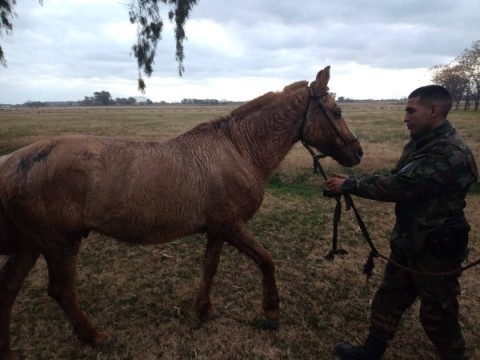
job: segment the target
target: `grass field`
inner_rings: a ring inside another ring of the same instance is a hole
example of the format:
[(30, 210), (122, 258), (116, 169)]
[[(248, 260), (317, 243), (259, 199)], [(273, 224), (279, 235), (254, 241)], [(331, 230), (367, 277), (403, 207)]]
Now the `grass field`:
[[(370, 302), (379, 283), (385, 263), (377, 259), (374, 276), (368, 282), (360, 271), (369, 251), (350, 212), (344, 213), (339, 233), (340, 244), (350, 253), (331, 262), (324, 259), (330, 247), (333, 201), (322, 197), (322, 180), (311, 172), (311, 160), (306, 151), (297, 144), (270, 179), (263, 205), (250, 224), (250, 228), (263, 245), (272, 252), (276, 263), (277, 282), (281, 299), (281, 325), (278, 331), (262, 330), (261, 276), (253, 262), (228, 245), (224, 249), (214, 287), (215, 302), (223, 315), (218, 321), (200, 323), (193, 309), (193, 301), (199, 279), (206, 239), (200, 235), (177, 240), (162, 246), (141, 247), (124, 244), (97, 234), (91, 234), (83, 243), (78, 262), (77, 286), (81, 305), (94, 323), (118, 337), (117, 344), (105, 349), (96, 349), (81, 344), (74, 336), (61, 310), (46, 293), (47, 279), (45, 261), (40, 259), (26, 281), (15, 305), (11, 329), (13, 346), (27, 359), (296, 359), (333, 359), (332, 350), (338, 340), (360, 343), (367, 334)], [(163, 140), (178, 135), (200, 122), (216, 118), (231, 111), (229, 107), (173, 107), (0, 109), (0, 155), (41, 138), (53, 135), (77, 133)], [(354, 169), (343, 169), (331, 160), (324, 160), (326, 172), (366, 173), (387, 171), (394, 166), (408, 137), (403, 124), (403, 105), (376, 104), (344, 105), (344, 117), (361, 140), (365, 154), (363, 162)], [(462, 276), (461, 321), (472, 359), (480, 359), (480, 267), (468, 271)], [(401, 328), (384, 359), (434, 359), (432, 347), (419, 324), (417, 303), (405, 316)], [(392, 204), (357, 199), (356, 203), (380, 251), (388, 254), (388, 237), (394, 221)], [(459, 111), (451, 114), (451, 121), (473, 149), (476, 156), (480, 160), (480, 113)], [(480, 189), (476, 185), (468, 197), (467, 215), (472, 225), (470, 261), (480, 257)], [(0, 257), (0, 266), (7, 258)]]

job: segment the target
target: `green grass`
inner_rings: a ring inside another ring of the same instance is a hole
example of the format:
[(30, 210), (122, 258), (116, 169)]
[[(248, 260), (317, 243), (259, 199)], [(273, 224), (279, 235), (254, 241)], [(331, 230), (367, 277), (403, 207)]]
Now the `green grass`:
[(313, 173), (313, 171), (304, 171), (294, 176), (293, 178), (281, 172), (277, 172), (270, 176), (268, 182), (268, 189), (272, 191), (272, 193), (276, 195), (289, 194), (294, 194), (303, 197), (321, 196), (323, 188), (320, 181), (320, 177), (321, 175)]
[(475, 195), (480, 195), (480, 183), (478, 182), (477, 182), (473, 184), (470, 189), (470, 194)]

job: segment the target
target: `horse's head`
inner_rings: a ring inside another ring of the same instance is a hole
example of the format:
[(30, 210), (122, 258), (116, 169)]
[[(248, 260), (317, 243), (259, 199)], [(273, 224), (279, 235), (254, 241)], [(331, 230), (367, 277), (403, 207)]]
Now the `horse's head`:
[(340, 107), (336, 104), (335, 100), (329, 93), (328, 83), (330, 76), (330, 66), (318, 72), (316, 79), (309, 85), (309, 98), (307, 108), (304, 115), (301, 139), (303, 142), (316, 148), (323, 154), (331, 157), (338, 161), (342, 166), (352, 166), (356, 165), (360, 162), (363, 152), (357, 137), (348, 127), (342, 115)]

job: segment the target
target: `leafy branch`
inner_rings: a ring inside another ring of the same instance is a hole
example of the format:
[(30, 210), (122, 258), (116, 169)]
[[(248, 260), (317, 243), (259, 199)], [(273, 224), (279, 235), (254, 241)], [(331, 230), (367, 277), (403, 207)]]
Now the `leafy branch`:
[[(158, 41), (161, 40), (161, 36), (164, 24), (160, 14), (160, 4), (164, 4), (169, 6), (168, 17), (170, 21), (175, 23), (175, 30), (176, 48), (175, 57), (178, 64), (178, 72), (181, 77), (184, 71), (183, 60), (184, 62), (184, 49), (183, 42), (186, 38), (185, 29), (185, 24), (193, 7), (197, 4), (197, 0), (131, 0), (129, 7), (129, 18), (131, 23), (137, 25), (137, 42), (132, 47), (132, 51), (137, 60), (138, 70), (139, 74), (138, 79), (138, 89), (144, 93), (146, 86), (142, 73), (149, 77), (153, 72), (153, 68)], [(13, 29), (13, 19), (16, 15), (13, 8), (16, 4), (16, 0), (0, 0), (0, 38), (3, 34), (10, 35)], [(6, 67), (7, 64), (4, 52), (0, 44), (0, 64)], [(39, 3), (43, 5), (43, 0), (39, 0)]]
[(153, 66), (158, 42), (161, 38), (164, 23), (160, 15), (159, 3), (170, 5), (170, 9), (168, 13), (169, 20), (175, 23), (176, 54), (176, 58), (178, 65), (178, 72), (181, 77), (184, 71), (183, 60), (184, 62), (184, 51), (183, 42), (186, 38), (184, 26), (190, 14), (191, 9), (197, 4), (197, 0), (132, 0), (130, 5), (129, 12), (130, 22), (137, 25), (137, 42), (132, 47), (133, 53), (137, 60), (139, 74), (138, 83), (138, 87), (140, 91), (144, 92), (146, 87), (142, 73), (150, 77), (153, 71)]

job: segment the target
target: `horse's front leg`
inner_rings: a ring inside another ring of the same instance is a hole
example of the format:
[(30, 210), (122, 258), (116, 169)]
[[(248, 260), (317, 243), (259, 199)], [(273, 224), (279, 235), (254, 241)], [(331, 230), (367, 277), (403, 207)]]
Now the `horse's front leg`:
[(70, 251), (64, 251), (44, 253), (48, 268), (49, 278), (48, 294), (56, 300), (63, 310), (73, 327), (74, 332), (81, 341), (97, 346), (103, 346), (112, 343), (115, 339), (107, 334), (99, 331), (93, 326), (78, 305), (75, 286), (76, 268), (76, 253), (79, 248), (72, 247)]
[(211, 290), (214, 277), (217, 271), (218, 265), (224, 242), (224, 241), (219, 235), (212, 232), (208, 232), (207, 237), (208, 237), (204, 262), (203, 273), (198, 293), (196, 299), (196, 309), (202, 321), (216, 319), (220, 317), (220, 313), (216, 311), (211, 301)]
[(248, 229), (245, 224), (235, 224), (225, 230), (225, 240), (251, 258), (259, 267), (263, 276), (263, 306), (266, 322), (266, 327), (270, 329), (277, 329), (279, 320), (279, 299), (275, 277), (275, 267), (271, 254), (256, 240)]

